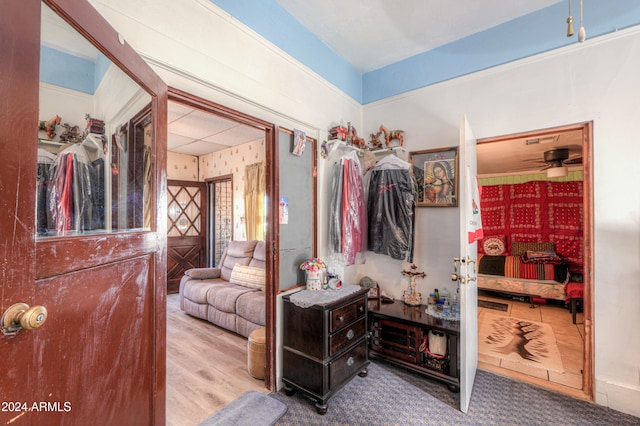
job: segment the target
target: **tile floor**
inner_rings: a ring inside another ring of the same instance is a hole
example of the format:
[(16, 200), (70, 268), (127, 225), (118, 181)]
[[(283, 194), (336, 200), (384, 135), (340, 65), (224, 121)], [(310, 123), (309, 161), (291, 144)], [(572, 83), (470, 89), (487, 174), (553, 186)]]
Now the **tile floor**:
[(489, 311), (493, 314), (504, 315), (539, 322), (547, 323), (551, 325), (554, 331), (565, 372), (561, 373), (533, 367), (528, 367), (522, 364), (510, 362), (493, 357), (480, 354), (478, 358), (480, 369), (485, 363), (493, 372), (497, 368), (510, 377), (511, 372), (519, 373), (518, 377), (526, 376), (575, 389), (582, 389), (582, 377), (584, 342), (584, 335), (583, 314), (579, 312), (576, 318), (576, 324), (573, 324), (572, 316), (568, 309), (555, 305), (536, 305), (533, 309), (528, 302), (521, 302), (505, 298), (495, 297), (489, 293), (478, 295), (478, 299), (507, 304), (509, 309), (505, 312), (498, 310), (478, 307), (478, 324), (482, 323), (485, 312)]

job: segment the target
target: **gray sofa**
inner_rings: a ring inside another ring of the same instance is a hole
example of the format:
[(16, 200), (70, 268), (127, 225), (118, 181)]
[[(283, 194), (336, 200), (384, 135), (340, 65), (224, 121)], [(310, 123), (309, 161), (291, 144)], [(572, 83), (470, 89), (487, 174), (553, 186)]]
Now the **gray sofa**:
[(247, 337), (255, 329), (265, 326), (265, 308), (264, 275), (266, 259), (264, 241), (231, 241), (223, 253), (217, 268), (198, 268), (187, 270), (181, 280), (179, 291), (180, 308), (188, 314), (208, 321), (218, 326)]

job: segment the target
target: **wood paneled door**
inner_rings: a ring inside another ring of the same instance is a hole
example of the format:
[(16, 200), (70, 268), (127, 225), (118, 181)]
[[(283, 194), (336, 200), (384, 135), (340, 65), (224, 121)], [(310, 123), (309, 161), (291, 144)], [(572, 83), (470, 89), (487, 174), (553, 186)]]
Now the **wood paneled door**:
[[(0, 393), (4, 402), (0, 414), (0, 425), (165, 425), (166, 375), (166, 176), (167, 86), (86, 0), (26, 0), (0, 2), (0, 94), (0, 122), (11, 124), (0, 127), (0, 153), (4, 166), (0, 170), (0, 313), (3, 317), (0, 338)], [(102, 122), (69, 144), (60, 139), (66, 124), (85, 129), (89, 116)], [(146, 167), (137, 171), (150, 180), (131, 179), (129, 163)], [(135, 152), (149, 153), (137, 162), (128, 162)], [(122, 161), (115, 165), (109, 160), (116, 149)], [(139, 122), (139, 132), (127, 139), (127, 129), (133, 130)], [(143, 222), (147, 210), (149, 222)]]
[(167, 267), (167, 293), (173, 293), (178, 292), (181, 278), (187, 269), (206, 266), (205, 254), (206, 250), (206, 184), (202, 182), (179, 181), (171, 180), (167, 183), (168, 203), (168, 220), (167, 224), (168, 232)]

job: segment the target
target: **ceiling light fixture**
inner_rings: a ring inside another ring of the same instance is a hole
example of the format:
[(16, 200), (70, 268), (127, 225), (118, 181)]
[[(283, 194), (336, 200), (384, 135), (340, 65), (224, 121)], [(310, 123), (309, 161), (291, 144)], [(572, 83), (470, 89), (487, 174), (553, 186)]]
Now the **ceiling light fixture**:
[(547, 170), (547, 178), (566, 177), (568, 174), (568, 167), (563, 165), (563, 166), (556, 167), (552, 167), (548, 169)]
[(568, 28), (567, 31), (567, 37), (569, 37), (573, 36), (574, 32), (573, 25), (573, 17), (571, 14), (571, 0), (569, 0), (569, 15), (567, 19)]

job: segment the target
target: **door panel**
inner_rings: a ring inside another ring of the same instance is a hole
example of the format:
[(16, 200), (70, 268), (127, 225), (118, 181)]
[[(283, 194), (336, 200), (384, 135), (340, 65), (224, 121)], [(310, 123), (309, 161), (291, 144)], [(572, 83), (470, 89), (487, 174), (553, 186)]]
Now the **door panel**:
[[(37, 300), (46, 300), (49, 317), (44, 326), (31, 336), (35, 342), (33, 358), (39, 361), (40, 375), (38, 380), (42, 385), (31, 389), (30, 401), (48, 401), (68, 404), (69, 412), (37, 412), (33, 414), (34, 424), (94, 424), (98, 418), (101, 424), (151, 424), (153, 419), (152, 406), (143, 396), (151, 393), (154, 385), (153, 320), (153, 287), (147, 284), (152, 282), (154, 264), (153, 254), (37, 281)], [(103, 403), (107, 395), (109, 403)], [(88, 411), (82, 407), (94, 407)]]
[[(43, 4), (38, 0), (26, 0), (18, 2), (0, 2), (0, 46), (5, 56), (0, 63), (1, 120), (12, 125), (0, 127), (0, 155), (7, 166), (0, 170), (0, 258), (4, 270), (0, 277), (0, 313), (16, 302), (46, 306), (49, 317), (39, 329), (20, 331), (11, 337), (0, 334), (0, 369), (4, 378), (0, 381), (0, 393), (5, 401), (15, 401), (32, 410), (0, 412), (0, 423), (24, 424), (163, 424), (165, 416), (165, 282), (166, 260), (166, 86), (126, 43), (121, 44), (118, 35), (86, 1), (66, 0), (46, 0), (53, 10), (58, 12), (85, 37), (94, 41), (105, 57), (123, 69), (141, 88), (146, 97), (130, 109), (136, 112), (149, 105), (153, 120), (145, 123), (145, 137), (149, 138), (151, 182), (145, 203), (151, 207), (148, 230), (110, 229), (109, 207), (104, 208), (104, 229), (49, 235), (45, 238), (36, 238), (36, 198), (35, 187), (38, 140), (38, 125), (45, 102), (40, 96), (42, 87), (53, 87), (50, 83), (40, 84), (40, 21)], [(121, 206), (127, 211), (128, 199)]]
[[(479, 215), (477, 208), (473, 208), (472, 185), (476, 184), (477, 165), (476, 152), (476, 140), (464, 114), (460, 120), (460, 155), (461, 179), (459, 183), (460, 229), (460, 240), (461, 278), (460, 282), (461, 306), (461, 349), (460, 408), (465, 414), (468, 410), (477, 369), (478, 358), (477, 345), (478, 326), (477, 315), (477, 275), (476, 271), (477, 259), (477, 242), (473, 236), (481, 224), (477, 222)], [(479, 206), (479, 200), (475, 200), (475, 204)]]
[(205, 266), (206, 223), (205, 219), (205, 182), (168, 181), (168, 239), (167, 262), (167, 293), (178, 293), (180, 280), (187, 269)]

